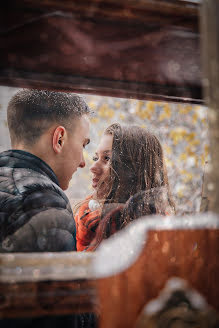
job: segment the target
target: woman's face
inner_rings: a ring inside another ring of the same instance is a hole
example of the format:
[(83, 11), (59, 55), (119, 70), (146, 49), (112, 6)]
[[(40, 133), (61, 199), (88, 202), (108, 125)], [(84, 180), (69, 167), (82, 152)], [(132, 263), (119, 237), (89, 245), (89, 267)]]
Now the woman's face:
[(93, 176), (92, 181), (92, 186), (96, 191), (98, 188), (98, 196), (101, 196), (101, 193), (104, 194), (110, 174), (110, 165), (112, 154), (112, 150), (113, 136), (111, 135), (103, 135), (93, 158), (94, 162), (94, 163), (90, 169), (90, 172), (91, 170)]

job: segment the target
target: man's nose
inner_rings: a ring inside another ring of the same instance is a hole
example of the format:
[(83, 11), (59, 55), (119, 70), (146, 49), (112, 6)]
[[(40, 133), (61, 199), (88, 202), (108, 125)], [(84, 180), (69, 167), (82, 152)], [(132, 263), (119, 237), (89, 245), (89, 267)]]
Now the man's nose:
[(84, 168), (85, 166), (85, 161), (83, 160), (79, 165), (80, 168)]
[(82, 158), (80, 163), (79, 166), (80, 168), (84, 168), (86, 164), (85, 163), (84, 156), (82, 153)]

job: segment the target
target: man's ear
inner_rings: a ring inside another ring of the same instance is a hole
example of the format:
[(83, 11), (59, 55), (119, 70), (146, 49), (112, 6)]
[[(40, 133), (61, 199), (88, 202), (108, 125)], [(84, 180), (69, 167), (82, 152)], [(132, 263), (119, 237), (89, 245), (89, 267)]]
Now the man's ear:
[(54, 130), (52, 142), (54, 152), (58, 154), (59, 153), (60, 153), (63, 147), (65, 141), (66, 135), (66, 130), (63, 126), (59, 126)]

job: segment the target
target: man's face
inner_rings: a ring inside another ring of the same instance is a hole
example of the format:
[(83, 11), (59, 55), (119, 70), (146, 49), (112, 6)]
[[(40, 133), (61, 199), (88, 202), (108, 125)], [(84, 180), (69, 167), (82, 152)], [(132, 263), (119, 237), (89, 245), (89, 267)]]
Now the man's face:
[(64, 145), (62, 155), (63, 160), (62, 163), (62, 167), (63, 171), (60, 173), (59, 182), (62, 189), (65, 190), (67, 189), (72, 176), (76, 171), (78, 167), (84, 168), (85, 162), (83, 154), (83, 150), (90, 140), (89, 137), (89, 119), (87, 115), (84, 115), (73, 122), (72, 131), (67, 130), (67, 138)]

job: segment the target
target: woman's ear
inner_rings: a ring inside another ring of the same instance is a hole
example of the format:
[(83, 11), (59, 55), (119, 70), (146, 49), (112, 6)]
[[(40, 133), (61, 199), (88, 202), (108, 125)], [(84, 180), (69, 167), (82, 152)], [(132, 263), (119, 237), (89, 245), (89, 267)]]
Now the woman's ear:
[(54, 131), (53, 135), (52, 144), (54, 152), (57, 154), (61, 152), (64, 145), (66, 134), (66, 129), (62, 126), (58, 126)]

